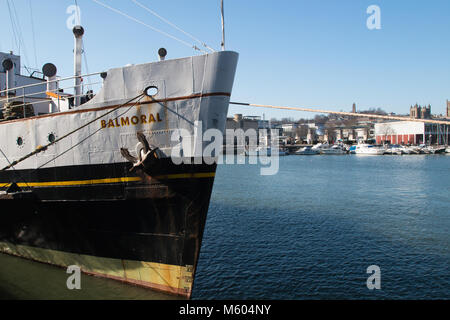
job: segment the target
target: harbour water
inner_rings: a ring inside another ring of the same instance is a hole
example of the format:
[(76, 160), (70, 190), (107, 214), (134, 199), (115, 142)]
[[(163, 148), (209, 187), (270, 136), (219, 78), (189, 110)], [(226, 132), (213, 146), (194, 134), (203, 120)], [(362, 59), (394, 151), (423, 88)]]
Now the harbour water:
[[(293, 156), (281, 157), (279, 174), (261, 177), (259, 165), (219, 165), (216, 176), (192, 298), (197, 299), (439, 299), (450, 298), (450, 155), (375, 156), (344, 155), (340, 156)], [(66, 287), (67, 273), (62, 269), (0, 254), (0, 297), (14, 299), (74, 299), (170, 299), (174, 297), (113, 281), (82, 275), (82, 290), (69, 291)], [(381, 271), (381, 290), (369, 290), (366, 285), (367, 267), (377, 264)]]

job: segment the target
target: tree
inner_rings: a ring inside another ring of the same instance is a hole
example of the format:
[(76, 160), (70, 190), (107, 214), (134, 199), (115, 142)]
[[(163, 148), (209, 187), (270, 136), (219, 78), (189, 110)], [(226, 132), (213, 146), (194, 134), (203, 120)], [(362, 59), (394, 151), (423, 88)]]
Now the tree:
[(328, 121), (325, 125), (325, 130), (327, 134), (328, 137), (328, 141), (332, 143), (336, 141), (336, 125), (334, 122)]
[(383, 145), (387, 140), (387, 136), (395, 134), (395, 132), (391, 125), (385, 123), (385, 124), (382, 125), (380, 129), (380, 133), (384, 136)]
[(320, 124), (325, 124), (329, 119), (329, 117), (325, 115), (316, 115), (314, 118), (314, 122)]
[(383, 110), (380, 108), (374, 109), (376, 108), (370, 108), (370, 109), (358, 112), (362, 114), (370, 114), (383, 115), (387, 115), (387, 113)]
[(292, 117), (287, 117), (289, 118), (283, 118), (281, 119), (281, 123), (284, 124), (293, 123), (294, 121)]
[(295, 129), (295, 137), (300, 139), (301, 140), (302, 140), (307, 137), (309, 127), (306, 125), (300, 125), (299, 127)]

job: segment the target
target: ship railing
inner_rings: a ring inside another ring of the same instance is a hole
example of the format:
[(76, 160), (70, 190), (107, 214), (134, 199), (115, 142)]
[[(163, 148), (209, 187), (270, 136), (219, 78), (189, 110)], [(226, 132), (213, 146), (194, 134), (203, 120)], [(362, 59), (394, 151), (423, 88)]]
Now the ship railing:
[[(72, 107), (78, 107), (74, 105), (76, 98), (86, 97), (89, 92), (93, 97), (94, 92), (93, 88), (100, 88), (104, 81), (92, 82), (89, 81), (90, 77), (102, 74), (102, 72), (97, 72), (78, 76), (74, 76), (63, 78), (58, 78), (54, 80), (40, 82), (6, 89), (0, 91), (0, 111), (4, 111), (4, 103), (16, 101), (20, 101), (23, 103), (14, 105), (14, 108), (23, 107), (23, 113), (26, 118), (26, 106), (30, 104), (35, 105), (46, 103), (47, 104), (54, 103), (56, 107), (53, 112), (46, 112), (49, 113), (57, 112), (61, 111), (61, 102), (66, 100), (73, 99)], [(77, 78), (81, 78), (84, 82), (78, 85), (61, 86), (60, 84)], [(77, 87), (82, 87), (84, 92), (87, 87), (87, 91), (77, 95), (73, 93), (68, 93), (73, 90), (74, 93)], [(27, 92), (40, 87), (45, 87), (45, 90), (40, 89), (36, 92)], [(15, 92), (20, 92), (20, 95), (16, 95)], [(48, 89), (53, 85), (53, 89)], [(33, 101), (28, 100), (37, 99)], [(86, 79), (88, 80), (86, 84)]]
[[(22, 100), (22, 104), (18, 105), (15, 105), (15, 107), (18, 107), (30, 104), (48, 103), (54, 100), (51, 98), (44, 98), (40, 97), (34, 98), (33, 96), (41, 95), (45, 94), (59, 100), (64, 100), (70, 98), (81, 97), (86, 96), (86, 92), (79, 95), (75, 95), (62, 92), (60, 91), (74, 88), (87, 85), (82, 85), (66, 87), (57, 89), (41, 91), (32, 93), (25, 94), (23, 91), (22, 95), (16, 96), (11, 96), (7, 98), (0, 99), (0, 103), (16, 101)], [(43, 99), (41, 100), (36, 100), (32, 102), (26, 102), (25, 99)], [(101, 82), (96, 82), (88, 84), (91, 86), (103, 83)], [(45, 86), (45, 83), (40, 84)], [(55, 95), (50, 95), (53, 93)]]

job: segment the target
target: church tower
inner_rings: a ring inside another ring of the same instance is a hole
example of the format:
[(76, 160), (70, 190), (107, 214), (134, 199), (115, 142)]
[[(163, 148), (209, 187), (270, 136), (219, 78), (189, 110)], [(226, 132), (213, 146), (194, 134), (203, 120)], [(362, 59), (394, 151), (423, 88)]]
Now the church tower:
[(450, 102), (448, 99), (447, 101), (446, 116), (448, 118), (450, 118)]

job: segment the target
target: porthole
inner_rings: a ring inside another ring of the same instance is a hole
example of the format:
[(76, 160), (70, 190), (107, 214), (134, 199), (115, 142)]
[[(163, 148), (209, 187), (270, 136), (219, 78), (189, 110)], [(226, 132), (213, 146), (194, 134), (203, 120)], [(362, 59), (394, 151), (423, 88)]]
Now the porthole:
[(19, 147), (23, 146), (24, 140), (23, 142), (23, 138), (19, 136), (16, 141), (16, 142)]
[(144, 91), (146, 95), (151, 97), (155, 96), (158, 92), (158, 88), (155, 86), (150, 86), (146, 88), (145, 91)]
[(50, 133), (48, 136), (48, 142), (53, 143), (56, 139), (56, 137), (54, 133)]

